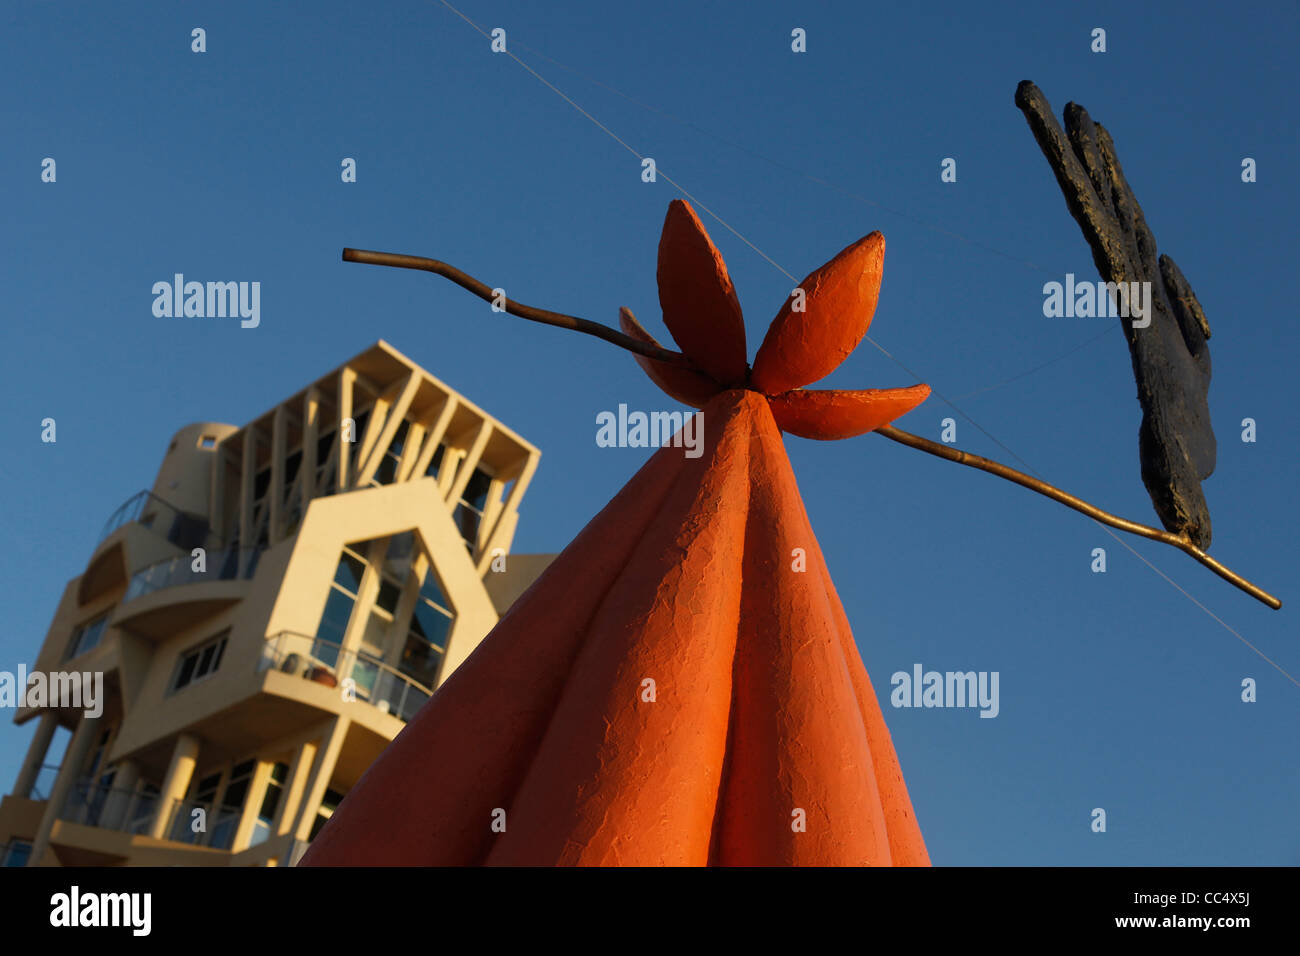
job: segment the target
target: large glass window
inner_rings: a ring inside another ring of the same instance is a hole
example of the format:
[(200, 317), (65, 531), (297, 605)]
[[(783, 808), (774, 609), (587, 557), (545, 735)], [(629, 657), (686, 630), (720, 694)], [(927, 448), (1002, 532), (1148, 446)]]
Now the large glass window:
[(216, 808), (209, 823), (211, 834), (209, 845), (219, 849), (229, 849), (232, 845), (256, 766), (256, 760), (248, 760), (234, 767), (222, 798), (220, 807)]
[(431, 566), (426, 572), (418, 593), (399, 668), (403, 672), (425, 687), (433, 688), (441, 665), (453, 617)]
[(103, 614), (80, 626), (74, 630), (66, 659), (72, 659), (94, 648), (101, 642), (107, 624), (108, 614)]
[(331, 667), (337, 666), (338, 657), (357, 598), (366, 565), (361, 556), (349, 548), (345, 548), (337, 567), (311, 653), (313, 657)]
[[(344, 549), (336, 569), (311, 654), (316, 660), (334, 669), (338, 680), (351, 679), (358, 698), (407, 720), (428, 696), (408, 686), (411, 682), (430, 689), (436, 685), (455, 616), (436, 576), (428, 565), (414, 532), (404, 532), (389, 539), (380, 557), (369, 542), (355, 543)], [(361, 554), (372, 556), (377, 580), (366, 588), (374, 587), (373, 600), (362, 606), (357, 605), (367, 565)], [(354, 632), (355, 648), (344, 656), (340, 650), (349, 631)]]
[(221, 779), (221, 772), (215, 772), (197, 780), (191, 784), (190, 799), (179, 801), (175, 809), (170, 835), (170, 840), (192, 844), (201, 843), (207, 832), (195, 830), (196, 820), (195, 810), (203, 810), (205, 821), (205, 830), (212, 826), (216, 795)]
[(255, 846), (264, 842), (269, 838), (287, 779), (288, 765), (279, 761), (272, 768), (262, 803), (250, 839), (250, 846)]

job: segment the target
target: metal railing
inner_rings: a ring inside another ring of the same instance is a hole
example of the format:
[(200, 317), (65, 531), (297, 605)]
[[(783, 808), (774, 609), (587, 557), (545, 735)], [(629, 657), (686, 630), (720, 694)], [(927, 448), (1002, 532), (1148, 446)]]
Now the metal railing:
[[(151, 830), (162, 802), (159, 796), (136, 790), (93, 784), (86, 778), (73, 785), (59, 815), (60, 819), (68, 822), (133, 834), (148, 834)], [(219, 805), (213, 801), (200, 801), (189, 799), (172, 799), (161, 809), (167, 816), (162, 831), (165, 839), (175, 842), (224, 850), (231, 849), (244, 807)]]
[(89, 778), (83, 778), (72, 785), (58, 818), (68, 822), (129, 833), (147, 833), (154, 819), (159, 800), (158, 796), (137, 790), (92, 783)]
[(179, 555), (172, 558), (164, 559), (136, 572), (129, 584), (122, 602), (168, 587), (195, 582), (225, 580), (244, 580), (252, 577), (264, 548), (234, 548), (206, 554), (204, 571), (193, 570), (194, 558), (189, 554)]
[(223, 850), (230, 850), (243, 812), (243, 807), (219, 805), (214, 801), (198, 801), (190, 799), (171, 800), (167, 808), (168, 818), (164, 832), (165, 838), (172, 841)]
[(140, 522), (170, 542), (186, 549), (213, 544), (212, 537), (206, 518), (186, 512), (146, 490), (142, 490), (129, 498), (111, 514), (96, 542), (96, 547), (117, 529), (130, 522)]
[(404, 721), (409, 721), (434, 692), (375, 656), (362, 651), (345, 650), (338, 644), (293, 631), (283, 631), (268, 637), (257, 668), (263, 671), (274, 668), (327, 686), (340, 688), (340, 693), (348, 694)]

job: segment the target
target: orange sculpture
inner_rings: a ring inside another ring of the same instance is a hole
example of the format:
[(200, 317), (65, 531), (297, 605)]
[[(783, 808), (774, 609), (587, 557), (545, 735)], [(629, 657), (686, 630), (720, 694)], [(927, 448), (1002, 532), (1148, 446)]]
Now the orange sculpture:
[[(929, 387), (856, 391), (803, 389), (838, 366), (867, 332), (878, 294), (885, 241), (877, 232), (852, 245), (800, 284), (775, 319), (749, 370), (742, 314), (723, 260), (689, 204), (675, 200), (669, 209), (659, 250), (658, 283), (666, 326), (695, 370), (637, 356), (644, 370), (668, 395), (702, 410), (705, 454), (691, 459), (670, 445), (660, 449), (545, 571), (352, 789), (300, 865), (929, 865), (889, 733), (797, 490), (780, 432), (826, 440), (870, 432), (914, 408), (929, 395)], [(625, 309), (620, 321), (627, 336), (654, 341)]]

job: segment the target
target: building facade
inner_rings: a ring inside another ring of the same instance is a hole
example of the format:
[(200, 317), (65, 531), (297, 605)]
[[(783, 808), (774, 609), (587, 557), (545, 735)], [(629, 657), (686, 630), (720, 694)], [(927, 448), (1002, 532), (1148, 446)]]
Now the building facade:
[[(81, 575), (69, 581), (32, 670), (43, 674), (102, 674), (102, 698), (93, 711), (67, 695), (25, 701), (13, 719), (35, 730), (12, 793), (0, 800), (0, 861), (8, 865), (292, 865), (362, 773), (471, 651), (550, 558), (543, 555), (509, 555), (521, 501), (538, 464), (538, 449), (381, 341), (243, 427), (211, 423), (191, 424), (174, 435), (152, 488), (129, 499), (109, 520)], [(60, 726), (71, 733), (60, 765), (48, 765), (47, 752)]]

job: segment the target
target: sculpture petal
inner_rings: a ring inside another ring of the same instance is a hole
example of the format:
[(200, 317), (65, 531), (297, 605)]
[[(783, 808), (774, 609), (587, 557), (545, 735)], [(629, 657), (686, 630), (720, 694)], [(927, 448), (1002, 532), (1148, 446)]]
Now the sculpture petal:
[[(673, 399), (698, 409), (722, 389), (719, 384), (703, 374), (657, 361), (642, 355), (634, 354), (635, 359), (651, 380)], [(624, 333), (641, 341), (658, 346), (658, 342), (643, 328), (633, 314), (625, 308), (620, 308), (620, 326)]]
[(675, 200), (669, 205), (659, 246), (657, 280), (664, 321), (677, 345), (701, 369), (724, 386), (743, 385), (748, 374), (745, 337), (742, 312), (724, 261), (691, 206), (682, 200)]
[(921, 404), (930, 395), (930, 386), (923, 384), (904, 388), (857, 390), (813, 390), (799, 389), (769, 398), (774, 418), (781, 430), (802, 437), (820, 440), (844, 439), (867, 433), (888, 424)]
[[(838, 367), (859, 343), (869, 327), (876, 306), (882, 273), (885, 242), (882, 234), (875, 231), (840, 252), (836, 257), (809, 275), (792, 294), (773, 321), (756, 356), (750, 383), (767, 395), (777, 395), (817, 381)], [(803, 312), (795, 311), (799, 289), (803, 291)]]

